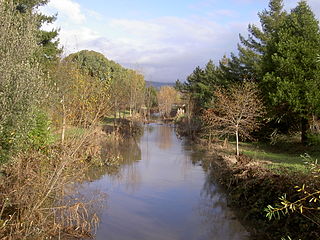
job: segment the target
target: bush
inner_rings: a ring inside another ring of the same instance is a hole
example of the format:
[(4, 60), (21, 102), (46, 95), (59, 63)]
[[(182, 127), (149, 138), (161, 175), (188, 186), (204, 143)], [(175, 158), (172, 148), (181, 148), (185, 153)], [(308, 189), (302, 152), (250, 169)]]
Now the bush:
[(308, 144), (312, 146), (316, 145), (320, 145), (320, 135), (318, 134), (308, 134)]
[(51, 122), (48, 117), (47, 114), (41, 111), (38, 111), (35, 115), (35, 116), (31, 124), (31, 129), (28, 134), (29, 143), (29, 147), (36, 150), (42, 150), (46, 149), (50, 146), (49, 145), (53, 143), (53, 137), (51, 133), (50, 128)]

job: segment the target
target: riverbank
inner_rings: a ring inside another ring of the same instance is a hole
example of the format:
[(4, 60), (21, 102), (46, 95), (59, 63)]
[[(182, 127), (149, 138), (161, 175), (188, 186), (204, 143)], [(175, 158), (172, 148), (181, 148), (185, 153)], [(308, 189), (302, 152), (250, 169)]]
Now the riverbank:
[(266, 216), (265, 208), (269, 205), (275, 205), (281, 201), (278, 199), (285, 195), (290, 202), (294, 202), (306, 196), (303, 192), (298, 192), (296, 186), (300, 187), (305, 185), (307, 190), (311, 192), (320, 187), (319, 181), (314, 178), (310, 173), (299, 172), (283, 169), (280, 171), (275, 171), (267, 167), (259, 161), (257, 161), (248, 156), (243, 155), (237, 160), (234, 155), (226, 154), (232, 150), (227, 149), (218, 144), (211, 146), (210, 150), (203, 143), (198, 146), (206, 151), (210, 155), (215, 156), (206, 159), (203, 163), (211, 174), (228, 192), (228, 201), (230, 206), (238, 212), (241, 220), (251, 234), (253, 239), (262, 240), (260, 239), (269, 240), (285, 238), (289, 236), (293, 239), (320, 239), (320, 231), (319, 222), (313, 221), (319, 219), (316, 211), (304, 211), (302, 215), (295, 211), (285, 215), (280, 214), (280, 218), (269, 220)]
[(139, 127), (126, 121), (117, 126), (117, 131), (107, 132), (103, 125), (87, 128), (71, 127), (67, 128), (65, 139), (62, 145), (58, 136), (52, 135), (56, 141), (42, 149), (27, 149), (13, 157), (11, 161), (0, 166), (0, 238), (5, 240), (22, 239), (37, 239), (56, 238), (63, 239), (86, 238), (91, 237), (100, 222), (96, 214), (97, 207), (104, 197), (96, 193), (94, 198), (84, 198), (77, 194), (76, 185), (87, 179), (87, 173), (92, 166), (113, 168), (120, 163), (116, 156), (104, 154), (102, 146), (107, 142), (114, 144), (139, 132)]

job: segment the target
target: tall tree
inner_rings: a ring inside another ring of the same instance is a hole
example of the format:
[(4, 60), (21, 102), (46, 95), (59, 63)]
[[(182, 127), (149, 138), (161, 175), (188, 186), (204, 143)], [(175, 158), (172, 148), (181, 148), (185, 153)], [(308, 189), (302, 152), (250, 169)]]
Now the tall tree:
[(196, 67), (192, 74), (187, 77), (187, 81), (181, 86), (178, 81), (177, 87), (191, 94), (191, 97), (195, 104), (198, 111), (209, 106), (211, 102), (213, 96), (213, 92), (212, 90), (219, 86), (225, 85), (225, 81), (219, 76), (221, 76), (219, 67), (215, 66), (211, 59), (206, 65), (204, 69), (199, 68), (201, 67)]
[(306, 134), (308, 123), (308, 117), (313, 114), (319, 113), (320, 109), (320, 67), (317, 61), (317, 55), (320, 51), (320, 33), (319, 24), (310, 8), (305, 1), (301, 1), (296, 8), (293, 9), (290, 14), (282, 24), (279, 30), (272, 33), (272, 37), (267, 46), (267, 53), (264, 60), (265, 67), (268, 71), (263, 80), (264, 86), (269, 92), (268, 99), (274, 107), (281, 106), (287, 106), (288, 110), (296, 114), (301, 119), (301, 140), (304, 144), (307, 140)]
[(113, 61), (106, 58), (103, 54), (93, 51), (85, 50), (83, 50), (69, 55), (65, 60), (73, 62), (77, 64), (79, 69), (84, 73), (96, 78), (100, 79), (102, 81), (110, 81), (114, 77), (114, 73), (118, 71), (118, 70), (122, 68), (121, 66)]
[(15, 6), (11, 1), (7, 1), (6, 4), (0, 3), (0, 97), (0, 162), (10, 155), (12, 151), (19, 148), (27, 143), (28, 139), (28, 133), (30, 132), (33, 119), (36, 113), (36, 109), (40, 107), (44, 97), (48, 93), (43, 80), (43, 75), (38, 63), (34, 57), (38, 48), (35, 35), (36, 29), (36, 21), (33, 15), (27, 12), (23, 17), (16, 11)]
[(45, 24), (50, 24), (56, 20), (56, 16), (48, 16), (41, 13), (36, 10), (41, 6), (46, 5), (50, 0), (15, 0), (13, 1), (16, 5), (16, 9), (23, 15), (27, 13), (31, 14), (35, 17), (36, 21), (37, 30), (36, 34), (37, 38), (37, 43), (40, 47), (37, 53), (38, 61), (44, 65), (44, 67), (48, 67), (49, 64), (56, 61), (63, 50), (59, 47), (58, 30), (54, 29), (47, 31), (40, 28)]
[(240, 80), (240, 81), (244, 79), (261, 80), (266, 71), (262, 62), (263, 55), (268, 51), (267, 47), (268, 43), (272, 38), (273, 33), (278, 31), (279, 27), (284, 20), (287, 14), (283, 9), (283, 0), (270, 0), (269, 5), (269, 9), (266, 9), (260, 13), (258, 15), (260, 19), (261, 28), (255, 25), (251, 24), (248, 27), (248, 37), (246, 38), (240, 34), (240, 44), (238, 44), (238, 56), (231, 54), (231, 59), (228, 60), (227, 64), (222, 64), (222, 69), (224, 73), (224, 77), (230, 81)]

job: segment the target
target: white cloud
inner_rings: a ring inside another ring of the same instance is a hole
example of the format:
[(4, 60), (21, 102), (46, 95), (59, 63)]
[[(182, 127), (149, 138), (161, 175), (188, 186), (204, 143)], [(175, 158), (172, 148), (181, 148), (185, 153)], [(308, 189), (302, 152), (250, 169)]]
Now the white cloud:
[(82, 13), (80, 4), (74, 1), (70, 0), (51, 0), (46, 7), (55, 9), (58, 13), (65, 16), (71, 20), (75, 23), (82, 23), (84, 22), (86, 18), (84, 14)]
[(62, 31), (61, 34), (66, 42), (74, 44), (79, 43), (75, 50), (86, 49), (92, 49), (104, 53), (107, 57), (117, 61), (129, 67), (137, 67), (145, 73), (147, 78), (159, 81), (173, 81), (179, 78), (183, 80), (193, 70), (195, 66), (204, 64), (211, 58), (217, 62), (223, 55), (235, 48), (238, 40), (238, 32), (244, 32), (248, 23), (231, 23), (227, 25), (220, 25), (214, 22), (199, 18), (187, 19), (172, 17), (163, 17), (157, 19), (141, 21), (143, 20), (113, 19), (105, 24), (105, 32), (94, 33), (88, 29), (81, 29), (69, 31)]
[[(212, 19), (205, 18), (209, 16), (184, 18), (172, 17), (163, 17), (145, 20), (137, 20), (122, 18), (106, 19), (98, 13), (83, 8), (73, 0), (51, 0), (49, 7), (54, 11), (59, 13), (58, 20), (55, 24), (61, 28), (59, 39), (61, 43), (64, 47), (67, 54), (84, 49), (88, 49), (98, 51), (104, 53), (106, 57), (114, 60), (128, 67), (135, 68), (144, 72), (148, 80), (163, 81), (173, 81), (178, 78), (182, 80), (198, 65), (203, 66), (210, 58), (217, 63), (222, 56), (236, 50), (236, 46), (239, 41), (238, 34), (241, 33), (247, 36), (247, 27), (249, 22), (230, 22), (230, 19), (235, 21), (239, 17), (233, 18), (228, 17), (229, 21), (223, 23), (219, 23)], [(313, 10), (319, 17), (320, 11), (320, 0), (308, 0)], [(215, 11), (216, 14), (228, 16), (234, 15), (235, 13), (227, 9)], [(285, 4), (287, 8), (294, 7), (297, 1), (285, 0)], [(208, 4), (214, 4), (218, 0), (204, 0), (200, 3), (205, 6)], [(93, 28), (80, 23), (86, 23), (90, 21)], [(241, 1), (253, 1), (251, 0), (238, 0)]]

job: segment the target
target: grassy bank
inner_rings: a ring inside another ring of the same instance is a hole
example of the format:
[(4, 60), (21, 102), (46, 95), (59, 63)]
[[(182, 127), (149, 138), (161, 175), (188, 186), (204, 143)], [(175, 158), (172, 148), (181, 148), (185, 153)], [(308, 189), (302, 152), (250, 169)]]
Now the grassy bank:
[[(239, 214), (240, 219), (252, 234), (252, 239), (278, 239), (289, 236), (293, 239), (320, 239), (320, 218), (319, 211), (304, 211), (302, 214), (297, 211), (289, 211), (289, 214), (284, 215), (280, 214), (281, 218), (275, 218), (270, 221), (266, 216), (265, 208), (269, 205), (277, 206), (280, 198), (286, 195), (288, 201), (294, 202), (306, 196), (303, 192), (298, 192), (296, 186), (306, 186), (308, 192), (312, 192), (320, 188), (320, 183), (311, 173), (310, 167), (305, 163), (306, 159), (301, 158), (293, 148), (291, 152), (282, 152), (281, 147), (277, 147), (260, 144), (241, 144), (243, 154), (237, 161), (234, 155), (234, 147), (232, 142), (227, 148), (217, 145), (212, 148), (211, 153), (213, 157), (205, 163), (214, 178), (227, 190), (229, 198), (229, 203)], [(304, 203), (309, 207), (318, 207), (317, 203)], [(207, 150), (207, 146), (201, 146)], [(313, 152), (314, 156), (317, 152)]]
[[(275, 144), (259, 143), (240, 143), (240, 150), (241, 154), (238, 160), (235, 156), (235, 142), (219, 141), (213, 142), (209, 144), (207, 139), (199, 138), (199, 134), (193, 131), (192, 126), (183, 125), (177, 126), (177, 130), (181, 135), (191, 139), (202, 149), (207, 152), (209, 157), (202, 160), (204, 168), (211, 174), (213, 181), (218, 182), (225, 188), (228, 194), (228, 200), (229, 204), (238, 214), (240, 220), (251, 234), (253, 239), (262, 240), (275, 240), (286, 239), (299, 240), (320, 239), (320, 215), (319, 210), (313, 209), (319, 207), (318, 195), (316, 201), (308, 194), (316, 192), (320, 189), (320, 183), (313, 173), (315, 165), (311, 165), (320, 157), (320, 152), (316, 146), (304, 146), (293, 139), (286, 138), (285, 141), (279, 141)], [(274, 216), (270, 221), (268, 218), (266, 208), (270, 205), (276, 209), (281, 207), (284, 213), (287, 209), (289, 214), (284, 214), (274, 211)], [(281, 202), (289, 205), (293, 202), (292, 210), (283, 208), (284, 206)], [(303, 191), (296, 186), (302, 188), (304, 185)], [(298, 208), (302, 207), (302, 211)]]
[[(271, 145), (266, 143), (240, 143), (241, 153), (253, 159), (258, 162), (262, 165), (277, 172), (286, 171), (308, 173), (310, 172), (309, 164), (314, 162), (318, 159), (320, 159), (320, 151), (313, 146), (303, 146), (297, 143), (280, 143), (275, 145)], [(235, 143), (231, 142), (228, 147), (222, 150), (221, 153), (232, 155), (234, 152), (235, 147)]]

